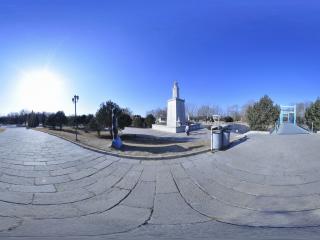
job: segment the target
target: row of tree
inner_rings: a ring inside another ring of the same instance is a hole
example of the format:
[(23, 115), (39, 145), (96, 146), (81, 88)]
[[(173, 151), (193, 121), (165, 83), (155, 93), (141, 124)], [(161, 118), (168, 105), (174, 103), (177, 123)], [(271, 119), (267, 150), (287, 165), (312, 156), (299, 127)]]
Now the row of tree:
[(32, 112), (28, 114), (26, 119), (26, 123), (25, 125), (30, 128), (34, 128), (39, 126), (39, 124), (42, 124), (45, 128), (45, 126), (49, 126), (55, 129), (57, 125), (61, 131), (63, 126), (68, 124), (68, 119), (63, 111), (59, 111), (55, 113), (36, 113), (32, 111)]
[(49, 127), (54, 129), (58, 126), (61, 131), (64, 125), (71, 126), (75, 126), (76, 122), (81, 128), (88, 130), (97, 131), (98, 135), (105, 129), (109, 131), (112, 137), (112, 109), (116, 109), (117, 116), (118, 129), (123, 130), (125, 127), (130, 126), (142, 128), (150, 128), (155, 122), (155, 118), (152, 114), (148, 114), (145, 118), (139, 115), (133, 115), (131, 111), (127, 108), (122, 108), (116, 103), (110, 100), (106, 102), (101, 104), (98, 109), (95, 115), (91, 114), (85, 115), (81, 115), (76, 118), (73, 116), (69, 116), (67, 117), (63, 111), (59, 111), (55, 113), (50, 113), (42, 112), (44, 113), (22, 111), (19, 113), (12, 113), (0, 118), (0, 124), (10, 124), (23, 125), (27, 127), (33, 128), (39, 126), (40, 124), (45, 127)]
[(123, 130), (126, 127), (130, 126), (143, 128), (144, 127), (151, 127), (155, 122), (155, 118), (152, 114), (148, 114), (145, 118), (138, 115), (132, 115), (132, 112), (127, 108), (122, 108), (117, 104), (110, 100), (105, 103), (101, 104), (95, 115), (89, 122), (87, 126), (89, 130), (97, 131), (98, 135), (100, 135), (100, 132), (104, 129), (108, 129), (112, 137), (112, 109), (115, 109), (117, 120), (119, 130)]
[(12, 113), (10, 113), (6, 116), (0, 116), (0, 124), (7, 124), (22, 125), (26, 125), (28, 120), (29, 115), (32, 113), (32, 114), (36, 114), (37, 118), (40, 122), (43, 122), (43, 116), (47, 115), (44, 113), (37, 113), (29, 112), (25, 110), (21, 110), (23, 111)]
[(145, 118), (140, 116), (141, 115), (134, 115), (133, 118), (132, 126), (134, 127), (143, 128), (151, 128), (153, 123), (155, 123), (156, 119), (152, 114), (148, 114)]
[[(50, 115), (54, 114), (53, 113), (43, 112), (36, 112), (23, 110), (18, 113), (11, 113), (6, 116), (0, 116), (0, 124), (4, 124), (21, 125), (27, 126), (28, 124), (31, 120), (28, 120), (31, 118), (33, 122), (44, 125), (46, 125), (46, 121)], [(95, 116), (91, 114), (86, 115), (82, 114), (84, 115), (77, 116), (77, 121), (79, 125), (86, 125), (90, 122), (89, 121)], [(67, 121), (66, 125), (73, 126), (75, 122), (75, 117), (73, 116), (67, 116)], [(30, 125), (34, 125), (33, 123)]]
[[(108, 129), (112, 137), (112, 109), (116, 109), (118, 122), (118, 128), (121, 130), (128, 126), (143, 128), (152, 126), (158, 117), (166, 118), (166, 109), (156, 109), (149, 112), (145, 118), (139, 115), (133, 115), (131, 111), (127, 108), (122, 108), (117, 104), (110, 100), (102, 103), (95, 114), (81, 115), (76, 118), (72, 116), (67, 117), (63, 111), (59, 111), (55, 113), (37, 112), (28, 112), (23, 110), (19, 113), (11, 113), (6, 116), (0, 117), (0, 124), (11, 124), (24, 125), (30, 127), (36, 127), (40, 124), (54, 128), (59, 127), (60, 131), (64, 125), (74, 126), (76, 122), (79, 126), (88, 130), (97, 131), (100, 136), (101, 130)], [(280, 107), (274, 104), (270, 97), (264, 96), (257, 102), (250, 102), (244, 105), (241, 109), (236, 105), (229, 108), (228, 113), (222, 120), (229, 122), (242, 120), (247, 122), (252, 130), (268, 130), (278, 120), (280, 112)], [(320, 130), (320, 99), (318, 98), (315, 102), (297, 103), (297, 123), (307, 125), (315, 130)], [(221, 115), (221, 109), (217, 106), (204, 105), (198, 108), (191, 104), (186, 105), (186, 113), (190, 116), (191, 120), (209, 120), (213, 121), (212, 115), (217, 114)]]
[[(190, 103), (185, 104), (186, 110), (186, 116), (192, 121), (213, 121), (212, 115), (219, 115), (226, 119), (228, 121), (244, 121), (245, 119), (245, 115), (247, 107), (253, 102), (249, 102), (251, 103), (246, 104), (240, 108), (238, 105), (233, 105), (228, 107), (226, 111), (223, 111), (219, 106), (215, 105), (204, 105), (198, 106), (194, 104)], [(167, 109), (165, 108), (158, 108), (148, 112), (148, 114), (152, 114), (156, 119), (163, 118), (165, 119), (167, 116)]]

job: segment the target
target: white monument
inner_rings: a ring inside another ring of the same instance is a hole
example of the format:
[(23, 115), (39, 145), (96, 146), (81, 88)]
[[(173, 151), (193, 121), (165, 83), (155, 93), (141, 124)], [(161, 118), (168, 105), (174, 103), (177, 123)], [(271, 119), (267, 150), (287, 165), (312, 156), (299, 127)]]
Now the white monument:
[(180, 98), (179, 91), (179, 87), (177, 82), (174, 82), (174, 85), (172, 91), (172, 98), (168, 100), (167, 107), (167, 120), (166, 125), (162, 125), (154, 124), (152, 126), (153, 129), (163, 131), (175, 133), (182, 132), (186, 131), (185, 130), (186, 121), (185, 106), (185, 100)]
[(177, 82), (174, 82), (174, 85), (172, 91), (172, 98), (168, 100), (167, 107), (167, 126), (170, 127), (179, 127), (186, 124), (185, 111), (185, 100), (181, 99), (180, 100), (179, 91), (179, 87)]

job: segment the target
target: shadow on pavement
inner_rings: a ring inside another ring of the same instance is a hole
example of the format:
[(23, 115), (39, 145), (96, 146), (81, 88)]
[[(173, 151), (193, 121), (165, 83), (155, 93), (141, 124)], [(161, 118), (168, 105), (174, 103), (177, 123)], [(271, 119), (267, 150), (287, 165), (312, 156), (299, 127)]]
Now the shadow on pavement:
[(183, 143), (192, 141), (193, 140), (194, 141), (195, 139), (188, 137), (158, 137), (150, 135), (142, 134), (125, 134), (121, 135), (121, 137), (122, 140), (127, 142), (148, 144), (152, 145), (157, 144), (179, 143)]
[(203, 147), (201, 145), (197, 146), (191, 146), (186, 148), (178, 145), (174, 145), (159, 147), (152, 147), (140, 146), (136, 146), (128, 145), (124, 144), (122, 150), (127, 152), (131, 151), (136, 152), (140, 152), (157, 153), (155, 154), (164, 153), (178, 153), (191, 151), (195, 149)]
[(225, 150), (231, 149), (232, 148), (248, 140), (249, 138), (246, 136), (243, 137), (234, 141), (230, 143), (229, 147), (226, 149)]

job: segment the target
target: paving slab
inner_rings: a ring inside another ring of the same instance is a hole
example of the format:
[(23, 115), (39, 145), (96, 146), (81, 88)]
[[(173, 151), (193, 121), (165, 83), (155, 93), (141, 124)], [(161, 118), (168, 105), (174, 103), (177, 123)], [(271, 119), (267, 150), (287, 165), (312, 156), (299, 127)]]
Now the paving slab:
[(135, 187), (139, 180), (141, 176), (142, 172), (142, 170), (140, 171), (134, 171), (130, 170), (119, 182), (115, 184), (115, 187), (122, 189), (131, 190)]
[(21, 192), (3, 191), (2, 191), (0, 195), (0, 201), (9, 202), (14, 203), (27, 204), (31, 203), (33, 199), (33, 193)]
[(128, 196), (129, 192), (129, 190), (114, 188), (113, 188), (108, 191), (102, 194), (100, 194), (89, 199), (73, 203), (73, 205), (83, 213), (85, 214), (100, 213), (104, 212), (114, 207), (119, 204)]
[(17, 218), (11, 217), (1, 217), (0, 215), (0, 232), (3, 231), (7, 231), (12, 230), (19, 226), (21, 224), (22, 220)]
[(40, 186), (34, 185), (11, 185), (9, 189), (9, 191), (18, 192), (24, 192), (41, 193), (56, 192), (54, 185), (50, 184), (52, 185), (38, 185)]
[(61, 204), (77, 202), (83, 200), (93, 197), (94, 195), (93, 193), (88, 191), (84, 189), (76, 189), (76, 190), (51, 193), (34, 193), (34, 197), (32, 203), (38, 205)]
[(163, 167), (159, 167), (157, 172), (156, 179), (156, 192), (157, 194), (162, 193), (177, 193), (178, 191), (172, 177), (171, 170), (171, 168), (167, 166)]
[(94, 194), (97, 195), (101, 194), (107, 191), (113, 186), (120, 181), (121, 181), (122, 177), (111, 175), (110, 175), (102, 179), (97, 180), (95, 183), (94, 183), (85, 187), (85, 189)]
[(150, 182), (140, 181), (130, 194), (121, 204), (128, 206), (135, 207), (152, 209), (153, 208), (155, 193), (155, 182)]
[(35, 178), (35, 181), (34, 181), (36, 185), (41, 185), (54, 184), (61, 183), (70, 182), (71, 178), (67, 175), (60, 175), (62, 176), (48, 177), (39, 177)]
[(0, 202), (0, 209), (1, 215), (5, 216), (18, 217), (22, 219), (27, 218), (39, 219), (60, 218), (67, 218), (79, 216), (84, 215), (80, 210), (70, 204), (48, 205), (43, 205), (21, 204), (16, 204), (4, 202)]
[(11, 175), (4, 174), (0, 176), (0, 181), (3, 182), (12, 184), (27, 185), (33, 185), (35, 181), (35, 178), (29, 177), (30, 178), (24, 177), (15, 176)]
[(166, 194), (157, 194), (155, 200), (153, 213), (150, 221), (148, 222), (151, 224), (182, 224), (191, 223), (202, 222), (210, 220), (210, 219), (202, 215), (194, 210), (184, 202), (182, 198), (179, 193), (168, 193)]

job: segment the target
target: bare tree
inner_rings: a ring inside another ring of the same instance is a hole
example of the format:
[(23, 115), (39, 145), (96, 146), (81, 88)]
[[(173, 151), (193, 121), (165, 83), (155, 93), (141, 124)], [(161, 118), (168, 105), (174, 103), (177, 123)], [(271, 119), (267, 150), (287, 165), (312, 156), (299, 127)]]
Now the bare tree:
[[(296, 113), (297, 121), (300, 125), (301, 124), (305, 123), (306, 119), (305, 121), (305, 115), (306, 109), (310, 106), (312, 102), (311, 101), (307, 102), (309, 101), (305, 102), (301, 102), (295, 103), (296, 107)], [(293, 103), (292, 105), (294, 105)]]
[(185, 108), (186, 106), (186, 115), (190, 117), (191, 118), (193, 118), (197, 116), (198, 109), (197, 105), (190, 103), (186, 103)]
[(24, 109), (20, 111), (19, 116), (19, 124), (23, 124), (26, 125), (27, 123), (27, 119), (29, 113), (31, 113), (27, 110)]
[(222, 115), (223, 112), (221, 108), (217, 105), (203, 105), (199, 107), (197, 111), (197, 119), (202, 120), (208, 121), (213, 121), (213, 115)]
[(221, 108), (217, 105), (204, 105), (200, 106), (197, 112), (197, 116), (200, 117), (211, 117), (213, 115), (217, 114), (221, 115), (223, 112)]
[(240, 112), (239, 107), (236, 103), (235, 105), (229, 106), (227, 109), (227, 115), (232, 117), (234, 121), (239, 121), (241, 120), (241, 116)]
[(241, 114), (241, 121), (247, 122), (247, 111), (249, 107), (254, 105), (255, 101), (254, 100), (250, 100), (241, 107), (240, 116)]
[(197, 112), (197, 116), (199, 117), (203, 117), (207, 118), (213, 115), (214, 113), (212, 108), (208, 105), (203, 105), (201, 106), (200, 106)]
[(156, 119), (162, 118), (166, 118), (167, 116), (167, 108), (158, 108), (147, 112), (147, 116), (148, 114), (152, 114)]
[(223, 111), (222, 108), (217, 105), (213, 105), (211, 106), (212, 110), (212, 111), (214, 115), (223, 115)]

